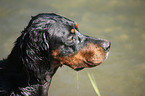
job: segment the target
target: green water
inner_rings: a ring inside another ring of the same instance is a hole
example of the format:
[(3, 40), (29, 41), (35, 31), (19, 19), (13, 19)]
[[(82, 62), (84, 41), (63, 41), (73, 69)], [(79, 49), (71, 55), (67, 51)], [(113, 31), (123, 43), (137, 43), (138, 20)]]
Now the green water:
[(47, 12), (54, 12), (61, 15), (69, 18), (77, 22), (79, 26), (80, 32), (83, 34), (89, 35), (98, 38), (103, 38), (109, 40), (112, 44), (109, 56), (107, 60), (101, 65), (95, 68), (87, 69), (83, 69), (85, 70), (79, 72), (77, 78), (77, 72), (65, 66), (64, 66), (58, 70), (53, 78), (50, 88), (49, 93), (50, 96), (97, 96), (90, 82), (88, 77), (87, 72), (93, 73), (95, 77), (96, 82), (100, 92), (101, 96), (145, 96), (145, 35), (145, 1), (143, 0), (82, 0), (75, 0), (77, 1), (71, 0), (0, 0), (0, 59), (5, 58), (10, 52), (13, 46), (13, 43), (18, 36), (19, 36), (21, 31), (26, 27), (30, 19), (30, 17), (39, 13)]

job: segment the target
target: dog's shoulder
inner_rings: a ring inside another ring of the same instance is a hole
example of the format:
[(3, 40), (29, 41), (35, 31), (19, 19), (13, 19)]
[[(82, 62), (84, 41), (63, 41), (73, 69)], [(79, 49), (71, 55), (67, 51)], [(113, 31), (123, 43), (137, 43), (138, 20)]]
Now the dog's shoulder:
[(4, 74), (5, 74), (4, 71), (4, 66), (6, 62), (5, 58), (4, 60), (0, 60), (0, 96), (8, 96), (8, 92), (3, 88), (3, 85), (5, 82), (3, 78)]

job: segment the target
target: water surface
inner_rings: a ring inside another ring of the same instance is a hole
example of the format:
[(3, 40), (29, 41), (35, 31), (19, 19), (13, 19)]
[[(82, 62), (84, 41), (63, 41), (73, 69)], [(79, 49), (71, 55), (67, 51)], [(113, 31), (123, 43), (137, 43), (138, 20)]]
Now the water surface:
[(50, 96), (97, 96), (91, 84), (87, 75), (87, 72), (93, 73), (95, 77), (98, 87), (102, 96), (145, 96), (145, 91), (144, 93), (145, 85), (145, 25), (145, 1), (143, 0), (82, 0), (75, 0), (77, 1), (71, 0), (1, 0), (0, 3), (0, 59), (7, 57), (13, 47), (13, 43), (18, 36), (19, 36), (21, 31), (26, 27), (30, 19), (30, 17), (39, 13), (47, 12), (54, 12), (61, 15), (65, 16), (77, 22), (81, 33), (95, 37), (102, 38), (109, 40), (112, 42), (111, 50), (108, 59), (101, 65), (95, 68), (87, 69), (82, 70), (78, 74), (78, 79), (77, 76), (77, 72), (65, 66), (64, 66), (58, 70), (53, 78), (51, 86), (49, 92)]

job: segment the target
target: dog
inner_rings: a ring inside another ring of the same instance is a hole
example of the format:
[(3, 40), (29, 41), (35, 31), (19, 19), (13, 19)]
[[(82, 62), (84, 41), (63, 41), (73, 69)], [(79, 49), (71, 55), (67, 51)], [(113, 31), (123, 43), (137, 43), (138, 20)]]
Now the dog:
[(89, 68), (94, 67), (100, 64), (107, 58), (111, 44), (109, 41), (103, 39), (99, 39), (91, 37), (84, 35), (82, 35), (79, 31), (77, 23), (71, 20), (53, 13), (42, 13), (35, 16), (33, 16), (28, 25), (17, 39), (13, 48), (11, 52), (6, 59), (1, 60), (0, 63), (0, 96), (47, 96), (48, 94), (48, 90), (53, 76), (59, 67), (63, 65), (66, 65), (77, 71), (79, 71), (85, 68)]

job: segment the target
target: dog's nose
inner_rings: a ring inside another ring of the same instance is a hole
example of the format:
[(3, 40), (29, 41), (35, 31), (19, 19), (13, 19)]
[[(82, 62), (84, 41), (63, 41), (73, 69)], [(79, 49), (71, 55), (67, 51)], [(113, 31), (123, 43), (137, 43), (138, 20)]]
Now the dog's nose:
[(110, 50), (111, 42), (107, 41), (105, 41), (103, 45), (103, 49), (108, 52)]

